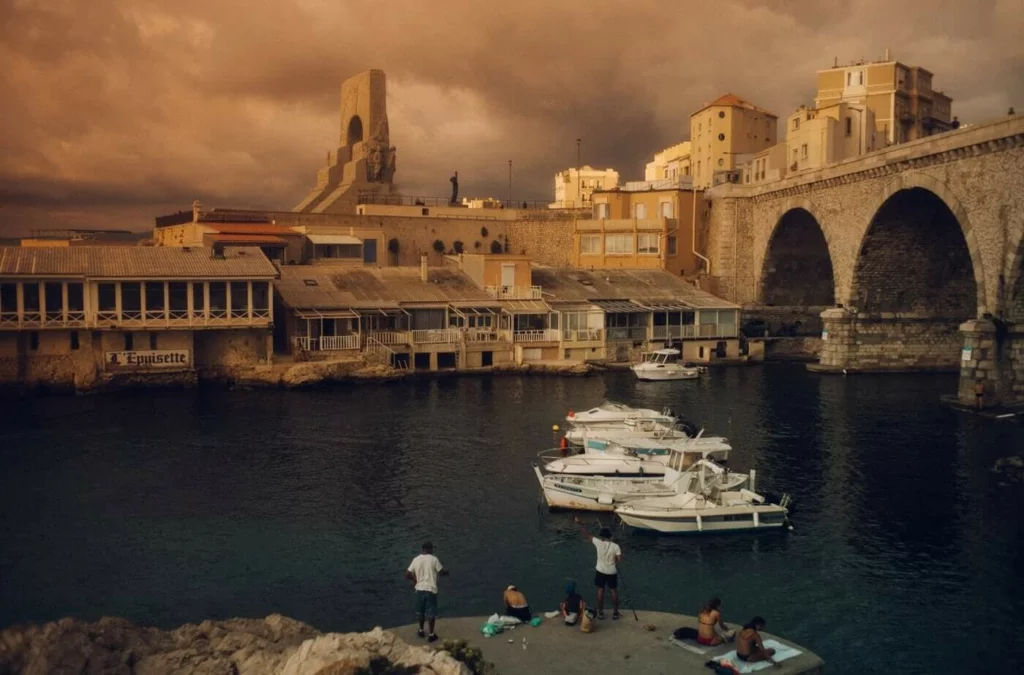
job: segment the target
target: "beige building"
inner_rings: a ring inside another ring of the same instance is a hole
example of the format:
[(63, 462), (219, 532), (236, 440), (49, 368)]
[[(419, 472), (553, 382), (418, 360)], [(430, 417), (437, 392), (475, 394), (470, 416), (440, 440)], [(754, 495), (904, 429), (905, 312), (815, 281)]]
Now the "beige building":
[(815, 107), (820, 109), (842, 102), (864, 106), (873, 111), (881, 145), (906, 142), (955, 128), (960, 124), (951, 116), (952, 98), (932, 88), (932, 73), (921, 67), (908, 65), (890, 59), (887, 49), (885, 59), (879, 62), (860, 62), (818, 71)]
[(691, 175), (691, 142), (687, 141), (669, 147), (655, 154), (653, 160), (645, 165), (645, 181), (678, 180)]
[(96, 246), (65, 248), (0, 248), (0, 382), (86, 389), (127, 378), (131, 383), (187, 383), (195, 380), (197, 371), (239, 366), (250, 367), (270, 359), (270, 328), (274, 321), (271, 283), (278, 270), (256, 247), (233, 249), (220, 254), (210, 249)]
[(699, 189), (712, 186), (715, 172), (726, 172), (734, 170), (743, 163), (745, 155), (752, 155), (776, 144), (778, 116), (730, 94), (726, 94), (693, 113), (690, 118), (691, 170), (695, 187)]
[(704, 210), (701, 205), (701, 193), (693, 191), (688, 180), (684, 182), (662, 181), (627, 183), (624, 189), (594, 193), (594, 219), (576, 221), (574, 239), (573, 266), (589, 269), (662, 269), (681, 276), (691, 275), (703, 269), (697, 251), (703, 244), (700, 235)]
[(786, 167), (788, 173), (817, 169), (831, 164), (862, 155), (877, 149), (874, 112), (864, 104), (839, 103), (819, 109), (810, 109), (802, 106), (786, 119)]
[(578, 170), (574, 168), (567, 169), (556, 174), (554, 179), (555, 189), (555, 201), (550, 204), (550, 208), (559, 209), (590, 207), (592, 201), (592, 194), (597, 190), (609, 190), (619, 186), (619, 173), (612, 169), (601, 170), (592, 168), (588, 165)]

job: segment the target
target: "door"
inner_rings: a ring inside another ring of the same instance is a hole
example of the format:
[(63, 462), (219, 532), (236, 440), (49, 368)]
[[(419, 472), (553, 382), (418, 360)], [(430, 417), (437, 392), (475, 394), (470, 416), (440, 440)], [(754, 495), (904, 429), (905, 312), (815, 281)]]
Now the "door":
[(363, 260), (364, 264), (376, 264), (377, 260), (377, 239), (363, 239)]
[(515, 286), (515, 264), (502, 264), (501, 273), (501, 286), (507, 288), (511, 288)]

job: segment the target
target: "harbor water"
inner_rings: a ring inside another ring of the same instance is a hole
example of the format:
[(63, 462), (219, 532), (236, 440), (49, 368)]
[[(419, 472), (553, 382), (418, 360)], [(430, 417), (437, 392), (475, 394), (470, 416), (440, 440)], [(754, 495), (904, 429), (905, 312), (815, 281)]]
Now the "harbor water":
[[(0, 400), (0, 626), (72, 616), (90, 620), (109, 614), (163, 627), (208, 619), (284, 613), (325, 630), (351, 631), (413, 622), (413, 593), (401, 574), (427, 538), (452, 575), (442, 580), (440, 634), (446, 615), (487, 615), (499, 609), (503, 589), (512, 582), (524, 590), (536, 612), (555, 608), (568, 577), (591, 597), (594, 554), (566, 514), (543, 510), (530, 464), (538, 451), (558, 444), (551, 425), (606, 398), (646, 407), (669, 406), (734, 444), (729, 463), (737, 470), (757, 469), (759, 489), (792, 495), (794, 532), (683, 538), (614, 529), (624, 551), (623, 594), (638, 609), (693, 614), (710, 595), (722, 596), (726, 621), (743, 622), (756, 613), (767, 618), (767, 629), (816, 651), (832, 673), (1017, 672), (1024, 667), (1024, 647), (1015, 624), (1024, 613), (1024, 488), (991, 471), (998, 458), (1024, 453), (1024, 426), (979, 418), (940, 407), (939, 395), (956, 390), (955, 376), (819, 376), (796, 364), (716, 370), (700, 381), (641, 383), (626, 372), (594, 377), (457, 377), (307, 391), (171, 391), (78, 397), (26, 397)], [(598, 514), (586, 514), (587, 525), (597, 528)]]

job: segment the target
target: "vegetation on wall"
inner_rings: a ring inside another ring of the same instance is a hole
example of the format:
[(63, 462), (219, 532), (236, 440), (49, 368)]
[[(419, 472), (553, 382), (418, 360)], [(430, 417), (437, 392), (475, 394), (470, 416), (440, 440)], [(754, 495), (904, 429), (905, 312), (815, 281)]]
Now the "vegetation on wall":
[(482, 226), (480, 232), (481, 236), (481, 237), (485, 238), (488, 236), (489, 232), (487, 228)]
[(432, 246), (434, 251), (440, 254), (445, 251), (445, 245), (443, 241), (439, 239), (434, 241)]
[(391, 238), (388, 242), (387, 248), (390, 253), (398, 255), (400, 248), (399, 241), (395, 238)]
[(496, 240), (492, 240), (490, 247), (490, 252), (493, 254), (498, 254), (502, 253), (503, 249), (502, 244)]
[(475, 241), (474, 243), (474, 247), (475, 249), (479, 249), (481, 246), (481, 242), (479, 241)]
[(464, 252), (464, 245), (461, 240), (457, 240), (453, 242), (453, 249), (456, 254), (460, 254)]
[(494, 664), (485, 660), (480, 650), (469, 646), (465, 640), (445, 640), (442, 644), (440, 651), (446, 652), (458, 661), (466, 665), (473, 675), (493, 675), (496, 671)]

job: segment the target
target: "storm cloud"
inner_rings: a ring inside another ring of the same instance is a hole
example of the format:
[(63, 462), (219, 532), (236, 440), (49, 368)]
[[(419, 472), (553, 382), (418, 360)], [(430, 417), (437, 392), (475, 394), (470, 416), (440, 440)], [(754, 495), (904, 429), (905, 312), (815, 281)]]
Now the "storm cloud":
[(688, 137), (688, 114), (722, 93), (732, 92), (784, 116), (801, 103), (812, 103), (816, 70), (860, 58), (879, 59), (888, 47), (896, 59), (934, 71), (934, 84), (954, 97), (954, 112), (962, 122), (982, 122), (1004, 114), (1024, 95), (1024, 5), (1021, 0), (791, 1), (718, 0), (714, 2), (531, 0), (497, 3), (468, 0), (299, 0), (289, 3), (264, 0), (8, 0), (0, 4), (0, 94), (4, 104), (0, 140), (0, 235), (42, 227), (150, 227), (154, 215), (188, 207), (195, 198), (213, 206), (289, 209), (307, 193), (329, 150), (337, 146), (339, 87), (344, 77), (376, 67), (388, 73), (390, 129), (399, 154), (397, 182), (405, 195), (445, 195), (451, 170), (459, 170), (462, 195), (506, 197), (509, 159), (513, 161), (513, 199), (551, 199), (555, 171), (576, 164), (576, 138), (581, 136), (583, 163), (616, 168), (625, 179), (642, 179), (643, 165), (655, 151)]

